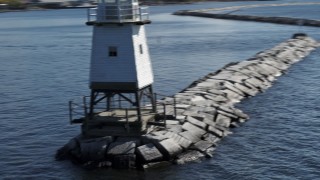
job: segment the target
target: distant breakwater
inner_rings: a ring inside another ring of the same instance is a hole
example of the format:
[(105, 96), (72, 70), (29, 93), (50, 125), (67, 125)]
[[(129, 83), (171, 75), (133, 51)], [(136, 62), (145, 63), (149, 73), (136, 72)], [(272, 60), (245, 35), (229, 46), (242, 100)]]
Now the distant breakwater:
[[(262, 16), (244, 15), (240, 15), (230, 14), (235, 11), (237, 11), (243, 9), (262, 7), (272, 7), (287, 6), (310, 5), (320, 5), (320, 3), (287, 3), (283, 4), (269, 4), (253, 5), (239, 6), (235, 6), (220, 8), (214, 8), (195, 10), (183, 10), (172, 13), (175, 15), (186, 16), (204, 17), (209, 18), (223, 19), (234, 20), (248, 21), (261, 22), (270, 23), (283, 24), (294, 25), (307, 26), (320, 27), (320, 20), (316, 20), (300, 18), (282, 17)], [(214, 13), (214, 11), (231, 11), (231, 12), (223, 13)]]
[(76, 163), (80, 164), (87, 168), (105, 167), (122, 168), (149, 168), (162, 165), (175, 164), (182, 164), (212, 157), (215, 149), (221, 139), (231, 133), (232, 128), (239, 127), (241, 123), (246, 122), (249, 118), (249, 116), (234, 106), (245, 98), (254, 96), (259, 93), (263, 92), (271, 87), (276, 78), (285, 73), (291, 65), (300, 61), (315, 49), (320, 46), (318, 42), (304, 34), (295, 34), (292, 38), (270, 49), (258, 53), (253, 57), (245, 61), (230, 63), (216, 72), (210, 73), (204, 77), (195, 81), (185, 89), (171, 97), (167, 97), (157, 102), (166, 104), (166, 109), (159, 108), (157, 112), (166, 111), (169, 116), (164, 119), (165, 123), (165, 127), (156, 126), (151, 128), (149, 132), (144, 135), (137, 137), (114, 137), (110, 136), (95, 138), (86, 138), (80, 135), (72, 139), (63, 147), (57, 151), (56, 158), (58, 160), (69, 159)]
[(259, 22), (274, 23), (279, 24), (298, 25), (309, 26), (320, 27), (320, 21), (318, 20), (312, 20), (299, 18), (281, 17), (264, 17), (260, 16), (244, 15), (221, 14), (217, 14), (201, 12), (183, 11), (179, 11), (174, 13), (174, 15), (189, 16), (204, 17), (208, 18), (225, 19), (233, 20), (252, 21)]

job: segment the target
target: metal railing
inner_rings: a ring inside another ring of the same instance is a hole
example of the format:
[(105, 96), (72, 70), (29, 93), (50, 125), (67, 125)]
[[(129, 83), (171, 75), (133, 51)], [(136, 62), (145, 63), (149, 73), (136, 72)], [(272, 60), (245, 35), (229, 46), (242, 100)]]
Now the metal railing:
[[(89, 118), (90, 97), (88, 96), (82, 96), (84, 97), (74, 100), (70, 100), (69, 103), (69, 120), (70, 124), (81, 123), (85, 123), (90, 117)], [(156, 112), (153, 112), (151, 108), (150, 110), (150, 105), (148, 106), (144, 101), (141, 110), (143, 111), (142, 116), (150, 115), (154, 115), (158, 117), (160, 119), (155, 119), (155, 121), (159, 122), (163, 122), (163, 126), (166, 127), (166, 121), (168, 117), (173, 115), (168, 114), (167, 110), (167, 106), (169, 105), (173, 106), (173, 111), (174, 109), (173, 116), (176, 117), (177, 115), (176, 101), (174, 97), (173, 105), (172, 103), (166, 104), (168, 103), (157, 102), (156, 100), (155, 107), (156, 105)], [(129, 128), (129, 118), (133, 115), (129, 115), (129, 111), (132, 110), (136, 110), (136, 108), (127, 105), (123, 103), (127, 100), (121, 99), (120, 96), (117, 100), (117, 98), (113, 98), (111, 104), (115, 104), (111, 107), (113, 108), (106, 109), (106, 105), (103, 104), (105, 103), (99, 103), (99, 105), (95, 105), (95, 109), (94, 110), (99, 113), (104, 112), (116, 110), (123, 110), (125, 111), (125, 115), (121, 117), (122, 116), (118, 116), (116, 117), (122, 118), (126, 120), (126, 127)], [(154, 96), (155, 99), (160, 96), (163, 97), (167, 97), (167, 96), (155, 93)], [(161, 112), (157, 111), (160, 107), (163, 108)], [(139, 120), (142, 117), (138, 117)], [(95, 111), (93, 115), (96, 114)], [(115, 105), (116, 103), (117, 105), (116, 107)], [(157, 123), (160, 124), (162, 123)]]
[(136, 22), (149, 20), (149, 8), (145, 6), (141, 7), (120, 6), (107, 6), (104, 8), (89, 8), (87, 12), (87, 18), (88, 22), (99, 22), (104, 23), (113, 22), (117, 23), (128, 22)]
[[(168, 105), (172, 105), (173, 107), (174, 112), (172, 113), (174, 113), (174, 117), (177, 117), (177, 108), (176, 103), (177, 105), (176, 98), (175, 97), (171, 97), (173, 98), (173, 104), (165, 104)], [(161, 99), (163, 99), (167, 97), (169, 97), (169, 96), (157, 93), (155, 93), (155, 99), (159, 99), (158, 98), (160, 95)], [(162, 104), (164, 104), (163, 102)]]
[(81, 123), (86, 117), (87, 119), (88, 113), (88, 109), (87, 100), (88, 96), (84, 96), (79, 100), (70, 100), (68, 104), (69, 110), (69, 120), (70, 124), (79, 123)]

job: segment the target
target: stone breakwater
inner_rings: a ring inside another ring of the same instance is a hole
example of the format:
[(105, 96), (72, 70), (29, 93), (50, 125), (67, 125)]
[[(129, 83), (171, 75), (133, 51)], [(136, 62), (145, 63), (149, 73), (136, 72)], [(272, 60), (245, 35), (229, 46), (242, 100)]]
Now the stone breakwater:
[[(204, 77), (194, 82), (185, 89), (171, 97), (166, 97), (158, 102), (167, 104), (165, 111), (173, 116), (167, 116), (165, 128), (157, 126), (150, 128), (149, 132), (144, 135), (137, 137), (115, 137), (85, 138), (80, 135), (72, 139), (63, 147), (57, 151), (56, 158), (58, 160), (69, 159), (88, 168), (104, 167), (123, 168), (147, 168), (171, 164), (182, 164), (212, 157), (214, 151), (219, 141), (224, 137), (230, 134), (232, 128), (239, 127), (239, 125), (249, 119), (248, 115), (235, 107), (242, 99), (253, 96), (271, 87), (276, 78), (281, 75), (293, 64), (300, 61), (312, 51), (317, 48), (320, 44), (311, 38), (303, 34), (296, 34), (290, 39), (270, 49), (259, 53), (246, 61), (231, 63), (214, 73), (211, 73)], [(158, 109), (159, 113), (165, 109)]]
[[(262, 22), (279, 24), (298, 25), (320, 27), (320, 21), (318, 20), (305, 19), (301, 18), (279, 17), (256, 16), (250, 15), (238, 15), (230, 14), (234, 11), (237, 11), (243, 9), (262, 7), (271, 7), (288, 6), (311, 5), (320, 5), (320, 3), (287, 3), (283, 4), (268, 4), (256, 5), (236, 6), (220, 8), (213, 8), (197, 10), (183, 10), (172, 13), (175, 15), (186, 16), (204, 17), (209, 18), (223, 19), (236, 20), (247, 21)], [(230, 11), (232, 12), (224, 13), (212, 13), (215, 11)]]
[(244, 15), (221, 14), (207, 13), (201, 12), (183, 11), (179, 11), (174, 13), (174, 15), (189, 16), (204, 17), (208, 18), (225, 19), (234, 20), (249, 21), (262, 22), (279, 24), (298, 25), (320, 27), (320, 21), (318, 20), (312, 20), (299, 18), (281, 17), (264, 17), (260, 16)]

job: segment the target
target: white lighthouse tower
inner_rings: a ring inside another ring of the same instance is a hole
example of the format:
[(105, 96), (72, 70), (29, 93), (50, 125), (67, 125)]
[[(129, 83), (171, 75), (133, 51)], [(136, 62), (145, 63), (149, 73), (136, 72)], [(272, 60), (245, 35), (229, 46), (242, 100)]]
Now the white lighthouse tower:
[[(144, 25), (151, 23), (149, 16), (147, 7), (140, 7), (137, 0), (98, 0), (97, 8), (88, 10), (88, 20), (87, 25), (93, 25), (93, 33), (89, 84), (91, 91), (89, 114), (89, 118), (83, 124), (82, 128), (84, 133), (111, 135), (118, 135), (125, 134), (120, 131), (124, 128), (128, 133), (131, 125), (131, 132), (134, 124), (138, 124), (136, 132), (142, 130), (145, 123), (144, 112), (142, 109), (142, 101), (147, 99), (150, 105), (150, 111), (155, 111), (155, 102), (152, 89), (153, 79), (153, 74), (145, 32)], [(101, 102), (105, 103), (103, 113), (100, 113), (97, 119), (98, 106)], [(116, 129), (120, 129), (117, 131), (109, 134)], [(99, 125), (99, 128), (93, 128)]]

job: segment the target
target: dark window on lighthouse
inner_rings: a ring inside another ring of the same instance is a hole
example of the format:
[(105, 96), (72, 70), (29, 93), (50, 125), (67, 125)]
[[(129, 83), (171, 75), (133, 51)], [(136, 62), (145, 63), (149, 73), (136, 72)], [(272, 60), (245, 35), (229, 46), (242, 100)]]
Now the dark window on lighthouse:
[(140, 54), (143, 54), (143, 46), (140, 44), (139, 46)]
[(115, 46), (110, 46), (109, 49), (109, 57), (117, 57), (118, 53), (117, 51), (117, 47)]

